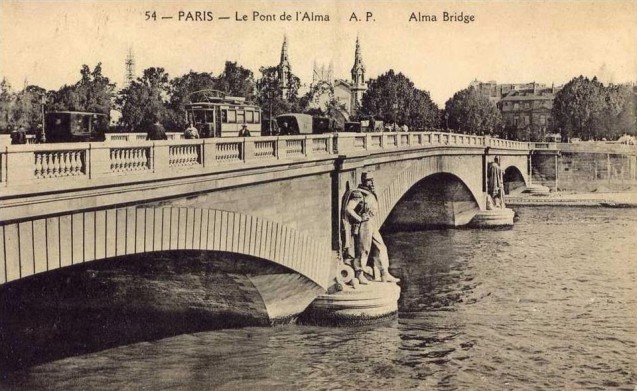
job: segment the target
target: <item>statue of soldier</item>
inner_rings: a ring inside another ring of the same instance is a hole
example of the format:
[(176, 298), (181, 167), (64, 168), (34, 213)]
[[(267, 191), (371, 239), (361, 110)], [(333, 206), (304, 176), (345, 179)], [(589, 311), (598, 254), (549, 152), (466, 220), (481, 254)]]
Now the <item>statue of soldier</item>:
[(499, 164), (501, 160), (496, 156), (493, 162), (489, 165), (487, 178), (488, 190), (488, 195), (492, 198), (493, 202), (495, 208), (505, 208), (504, 197), (505, 192), (504, 189), (503, 171)]
[(361, 184), (351, 192), (344, 205), (345, 222), (350, 228), (350, 237), (346, 239), (346, 253), (353, 256), (352, 265), (356, 278), (360, 284), (365, 285), (369, 283), (364, 274), (363, 267), (367, 266), (371, 254), (373, 265), (379, 269), (381, 280), (387, 282), (395, 282), (400, 281), (389, 273), (389, 262), (387, 250), (379, 231), (378, 220), (378, 198), (375, 192), (373, 176), (371, 172), (366, 172), (361, 175)]

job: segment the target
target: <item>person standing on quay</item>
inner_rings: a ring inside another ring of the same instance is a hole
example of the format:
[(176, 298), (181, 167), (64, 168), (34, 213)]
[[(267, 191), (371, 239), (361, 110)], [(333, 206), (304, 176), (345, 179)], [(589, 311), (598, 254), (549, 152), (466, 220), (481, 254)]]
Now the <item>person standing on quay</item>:
[[(377, 220), (378, 210), (378, 199), (375, 191), (372, 173), (366, 172), (361, 175), (361, 183), (357, 189), (353, 190), (346, 201), (345, 212), (348, 222), (351, 226), (351, 241), (349, 245), (354, 247), (354, 258), (352, 262), (352, 266), (355, 272), (355, 277), (363, 286), (369, 283), (363, 272), (363, 267), (366, 266), (371, 255), (375, 266), (380, 270), (381, 280), (385, 282), (395, 282), (400, 281), (390, 274), (388, 269), (389, 263), (387, 248), (380, 234)], [(351, 247), (347, 252), (352, 254)]]

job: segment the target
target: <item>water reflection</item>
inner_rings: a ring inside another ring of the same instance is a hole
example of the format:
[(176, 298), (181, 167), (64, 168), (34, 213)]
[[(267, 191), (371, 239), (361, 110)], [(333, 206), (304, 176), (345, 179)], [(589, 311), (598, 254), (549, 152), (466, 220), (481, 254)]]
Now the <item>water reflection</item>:
[(403, 287), (398, 318), (376, 326), (335, 328), (290, 325), (272, 328), (253, 327), (233, 330), (221, 330), (182, 335), (151, 342), (134, 344), (37, 366), (27, 372), (13, 373), (0, 387), (12, 390), (152, 389), (190, 390), (195, 389), (235, 390), (325, 390), (329, 389), (440, 390), (476, 389), (495, 390), (580, 389), (633, 389), (637, 379), (635, 364), (637, 325), (637, 241), (637, 212), (587, 208), (520, 208), (520, 221), (510, 231), (450, 230), (392, 233), (385, 238)]

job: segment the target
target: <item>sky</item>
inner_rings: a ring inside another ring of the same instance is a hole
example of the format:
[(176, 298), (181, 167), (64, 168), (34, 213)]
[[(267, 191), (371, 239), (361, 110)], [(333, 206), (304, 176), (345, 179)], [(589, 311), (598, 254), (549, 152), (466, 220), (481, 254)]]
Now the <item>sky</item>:
[[(429, 91), (434, 101), (441, 106), (457, 91), (468, 86), (472, 80), (518, 83), (533, 82), (560, 85), (579, 75), (596, 76), (604, 83), (636, 82), (637, 78), (637, 1), (414, 1), (238, 1), (22, 1), (0, 0), (0, 77), (6, 78), (14, 89), (21, 89), (25, 81), (51, 90), (79, 81), (81, 65), (102, 63), (103, 73), (121, 87), (125, 73), (124, 61), (130, 49), (134, 53), (137, 75), (150, 66), (162, 67), (174, 78), (190, 71), (220, 73), (228, 60), (250, 69), (258, 76), (258, 67), (278, 65), (283, 37), (287, 35), (289, 56), (293, 72), (307, 85), (312, 81), (313, 64), (333, 64), (335, 77), (349, 80), (354, 58), (355, 41), (359, 37), (367, 78), (374, 78), (390, 69), (403, 73), (419, 88)], [(297, 12), (308, 12), (329, 17), (329, 21), (294, 21)], [(444, 11), (450, 15), (475, 16), (471, 23), (443, 21)], [(180, 10), (185, 16), (199, 12), (209, 21), (179, 20)], [(409, 21), (411, 14), (436, 16), (437, 21)], [(253, 20), (255, 12), (276, 17), (274, 21)], [(284, 12), (293, 17), (292, 21), (280, 20)], [(146, 20), (146, 12), (157, 17)], [(238, 21), (244, 14), (248, 21)]]

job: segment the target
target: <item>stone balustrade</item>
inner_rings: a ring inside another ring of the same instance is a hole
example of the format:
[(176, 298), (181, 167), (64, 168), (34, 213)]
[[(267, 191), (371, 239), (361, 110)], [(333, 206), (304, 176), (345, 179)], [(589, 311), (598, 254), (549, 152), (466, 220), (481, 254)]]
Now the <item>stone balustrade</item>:
[[(180, 177), (182, 170), (202, 169), (207, 170), (222, 169), (228, 165), (266, 165), (270, 162), (285, 161), (309, 160), (342, 154), (364, 154), (369, 152), (444, 147), (494, 148), (524, 150), (533, 147), (531, 143), (497, 139), (483, 136), (436, 132), (408, 132), (404, 133), (337, 133), (317, 135), (282, 136), (211, 139), (146, 141), (143, 133), (110, 134), (106, 143), (69, 143), (13, 145), (5, 146), (0, 153), (0, 180), (5, 188), (33, 184), (48, 183), (54, 178), (59, 181), (67, 178), (93, 180), (124, 175), (151, 173), (156, 176)], [(171, 133), (172, 138), (180, 137), (180, 133)]]
[[(147, 133), (139, 132), (133, 133), (105, 133), (105, 142), (118, 141), (145, 141), (147, 137)], [(166, 134), (169, 140), (179, 140), (184, 138), (183, 133), (179, 132), (167, 132)]]

